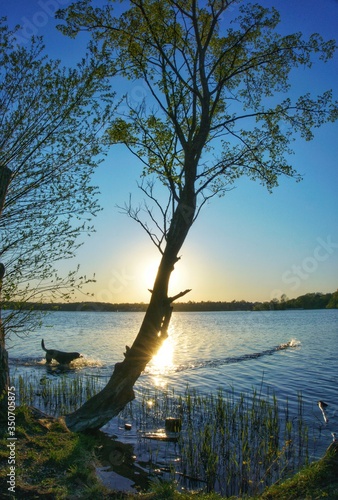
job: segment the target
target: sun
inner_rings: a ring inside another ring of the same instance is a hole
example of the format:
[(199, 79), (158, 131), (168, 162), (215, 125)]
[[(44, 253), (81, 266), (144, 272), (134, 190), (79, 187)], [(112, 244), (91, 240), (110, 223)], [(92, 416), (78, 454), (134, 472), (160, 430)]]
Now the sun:
[[(160, 262), (160, 258), (149, 260), (145, 263), (143, 274), (143, 282), (146, 289), (152, 289), (154, 284)], [(171, 275), (169, 287), (172, 291), (174, 295), (181, 291), (181, 287), (186, 288), (184, 281), (185, 281), (184, 274), (185, 274), (181, 262), (178, 262), (175, 266), (175, 268)]]

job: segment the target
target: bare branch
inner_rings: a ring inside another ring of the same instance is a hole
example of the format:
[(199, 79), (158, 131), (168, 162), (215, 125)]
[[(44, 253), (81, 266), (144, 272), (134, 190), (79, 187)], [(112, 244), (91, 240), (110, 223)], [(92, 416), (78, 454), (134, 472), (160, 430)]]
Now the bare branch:
[(171, 303), (178, 299), (179, 298), (183, 297), (185, 295), (191, 291), (191, 289), (185, 289), (187, 290), (183, 291), (176, 295), (172, 297), (168, 297), (168, 302)]

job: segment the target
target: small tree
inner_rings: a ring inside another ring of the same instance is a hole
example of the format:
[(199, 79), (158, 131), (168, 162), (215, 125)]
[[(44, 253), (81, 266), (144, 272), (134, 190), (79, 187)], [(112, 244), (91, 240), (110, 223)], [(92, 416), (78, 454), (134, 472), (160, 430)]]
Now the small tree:
[[(197, 0), (131, 0), (130, 5), (121, 15), (114, 17), (112, 0), (104, 8), (93, 8), (88, 1), (77, 2), (57, 15), (67, 23), (59, 29), (73, 37), (82, 29), (92, 33), (92, 47), (96, 54), (118, 73), (130, 80), (144, 80), (152, 98), (137, 107), (129, 106), (129, 114), (115, 119), (108, 133), (111, 144), (122, 143), (143, 163), (143, 182), (141, 187), (148, 199), (142, 210), (129, 204), (125, 208), (126, 212), (142, 225), (160, 252), (161, 258), (149, 305), (139, 332), (132, 346), (127, 348), (124, 361), (116, 364), (112, 377), (104, 389), (74, 413), (66, 417), (67, 426), (75, 430), (100, 427), (115, 415), (134, 397), (133, 384), (166, 337), (174, 300), (184, 295), (187, 290), (170, 297), (168, 290), (170, 277), (185, 239), (203, 204), (214, 195), (222, 195), (237, 178), (244, 175), (259, 181), (270, 190), (277, 186), (279, 176), (299, 177), (290, 163), (291, 141), (296, 134), (310, 141), (313, 128), (337, 119), (338, 109), (329, 91), (313, 99), (308, 93), (293, 101), (288, 94), (290, 72), (299, 66), (310, 68), (312, 55), (316, 53), (323, 62), (332, 57), (335, 49), (335, 41), (324, 41), (320, 35), (313, 35), (305, 41), (300, 33), (283, 36), (278, 33), (279, 14), (276, 10), (233, 0), (209, 0), (199, 5)], [(159, 180), (169, 194), (164, 202), (155, 196), (154, 186)]]
[[(12, 331), (19, 335), (30, 331), (30, 320), (35, 321), (36, 317), (21, 309), (27, 301), (61, 297), (65, 299), (86, 280), (73, 271), (63, 278), (55, 271), (55, 262), (72, 257), (80, 244), (79, 237), (93, 230), (91, 219), (99, 210), (97, 189), (91, 185), (92, 173), (99, 162), (98, 155), (103, 149), (101, 140), (105, 125), (112, 115), (111, 95), (107, 90), (99, 63), (92, 60), (83, 60), (76, 69), (61, 68), (59, 61), (49, 60), (43, 53), (44, 48), (41, 39), (33, 39), (28, 47), (21, 47), (15, 44), (15, 30), (9, 30), (3, 18), (0, 25), (0, 98), (1, 118), (0, 141), (0, 162), (1, 172), (11, 170), (12, 174), (0, 220), (0, 259), (7, 269), (2, 284), (2, 301), (11, 303), (12, 310), (3, 320), (0, 342), (1, 374), (9, 373), (6, 363), (5, 339)], [(2, 379), (0, 390), (2, 395), (6, 379)]]
[[(0, 410), (5, 413), (6, 408), (4, 406), (7, 401), (3, 397), (3, 392), (9, 384), (8, 356), (4, 343), (4, 333), (1, 315), (1, 307), (0, 310), (0, 364), (1, 368), (0, 381)], [(0, 165), (0, 218), (1, 216), (3, 207), (9, 182), (10, 182), (11, 172), (7, 167)], [(2, 284), (5, 272), (5, 267), (0, 261), (0, 299), (1, 301)]]

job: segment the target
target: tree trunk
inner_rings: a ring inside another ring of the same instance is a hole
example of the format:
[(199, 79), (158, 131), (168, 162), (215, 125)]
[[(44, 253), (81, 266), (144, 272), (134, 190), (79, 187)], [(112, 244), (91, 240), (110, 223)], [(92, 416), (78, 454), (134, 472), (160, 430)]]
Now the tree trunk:
[[(5, 334), (1, 318), (1, 298), (2, 282), (5, 271), (4, 265), (0, 262), (0, 365), (1, 369), (0, 376), (0, 411), (1, 415), (5, 415), (4, 408), (6, 411), (7, 400), (6, 396), (9, 383), (9, 377), (8, 354), (5, 348)], [(0, 167), (0, 217), (3, 208), (7, 190), (10, 181), (11, 173), (10, 169), (6, 167)]]
[(12, 173), (10, 169), (5, 166), (0, 166), (0, 217), (1, 215), (4, 204), (8, 186), (10, 181), (11, 175)]
[(114, 371), (107, 385), (96, 395), (89, 400), (75, 412), (65, 416), (65, 421), (68, 428), (73, 431), (83, 431), (87, 429), (99, 429), (121, 411), (135, 397), (133, 387), (136, 381), (169, 334), (167, 333), (172, 311), (172, 302), (190, 291), (186, 290), (173, 297), (168, 297), (168, 288), (170, 276), (178, 259), (177, 255), (193, 222), (195, 204), (190, 205), (191, 209), (187, 210), (188, 204), (184, 203), (178, 205), (173, 217), (167, 240), (167, 244), (161, 260), (148, 307), (139, 332), (133, 344), (130, 348), (126, 345), (125, 359), (115, 365)]
[(4, 329), (0, 318), (0, 365), (1, 369), (0, 374), (0, 414), (3, 418), (3, 416), (7, 415), (7, 392), (9, 385), (9, 375), (8, 354), (5, 348), (5, 340)]

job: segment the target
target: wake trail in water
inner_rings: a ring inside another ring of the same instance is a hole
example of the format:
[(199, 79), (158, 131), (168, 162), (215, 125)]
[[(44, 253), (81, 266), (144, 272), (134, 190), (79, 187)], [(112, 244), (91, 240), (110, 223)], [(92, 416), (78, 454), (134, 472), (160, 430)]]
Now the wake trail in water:
[(239, 363), (250, 360), (256, 359), (261, 357), (266, 356), (272, 355), (279, 351), (300, 346), (300, 341), (293, 339), (288, 342), (279, 345), (269, 349), (254, 353), (240, 355), (217, 359), (203, 360), (187, 364), (181, 365), (175, 368), (174, 372), (179, 372), (189, 370), (195, 370), (208, 367), (212, 368), (217, 367), (228, 364)]
[[(168, 371), (171, 372), (180, 372), (189, 370), (196, 370), (206, 368), (213, 368), (229, 364), (240, 363), (246, 361), (253, 360), (261, 357), (275, 354), (276, 352), (300, 346), (300, 342), (292, 338), (289, 342), (281, 344), (272, 348), (258, 352), (222, 358), (217, 358), (205, 360), (200, 360), (188, 362), (177, 366), (170, 367)], [(54, 361), (50, 364), (47, 365), (44, 357), (19, 357), (17, 358), (9, 358), (9, 364), (16, 367), (39, 368), (47, 368), (52, 370), (59, 368), (64, 370), (68, 369), (69, 371), (78, 370), (89, 368), (101, 368), (106, 365), (98, 359), (84, 357), (76, 359), (66, 366), (60, 365)], [(150, 367), (144, 370), (149, 373), (153, 369)]]

